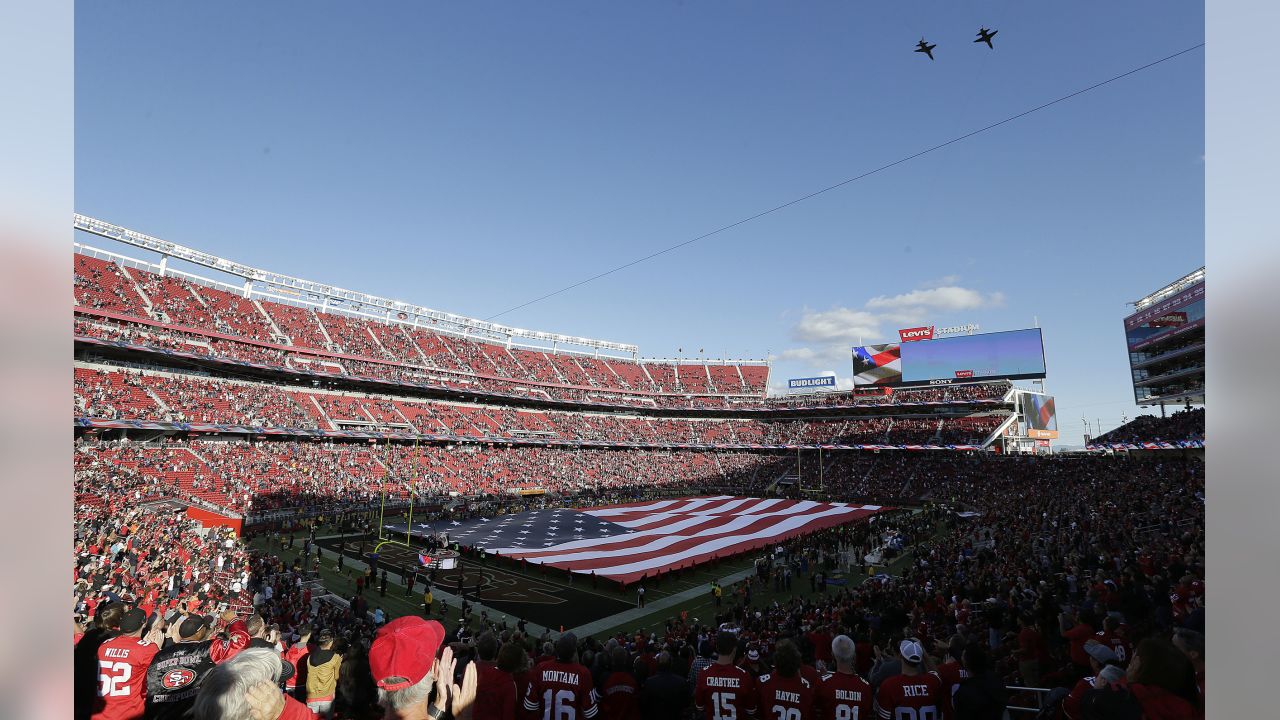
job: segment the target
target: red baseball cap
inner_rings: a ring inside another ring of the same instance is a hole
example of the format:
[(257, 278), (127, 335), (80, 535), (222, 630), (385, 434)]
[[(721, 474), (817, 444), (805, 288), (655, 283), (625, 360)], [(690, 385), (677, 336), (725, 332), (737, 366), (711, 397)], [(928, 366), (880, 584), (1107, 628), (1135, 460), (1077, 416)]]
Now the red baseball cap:
[(390, 691), (400, 690), (415, 685), (425, 677), (435, 663), (437, 652), (445, 638), (445, 630), (439, 622), (426, 620), (416, 616), (405, 616), (392, 621), (383, 626), (376, 635), (369, 652), (370, 669), (378, 687)]

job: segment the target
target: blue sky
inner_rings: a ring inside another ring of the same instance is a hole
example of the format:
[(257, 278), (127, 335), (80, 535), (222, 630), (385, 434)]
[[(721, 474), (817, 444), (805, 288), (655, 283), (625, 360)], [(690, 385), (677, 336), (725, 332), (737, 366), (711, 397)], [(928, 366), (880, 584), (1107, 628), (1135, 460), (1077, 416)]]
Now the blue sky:
[[(596, 273), (725, 225), (1203, 41), (1203, 5), (1191, 2), (865, 1), (786, 3), (423, 2), (355, 3), (182, 3), (80, 2), (76, 18), (76, 209), (85, 214), (270, 269), (484, 318)], [(1057, 396), (1064, 443), (1079, 442), (1082, 416), (1108, 429), (1134, 414), (1121, 321), (1129, 302), (1203, 264), (1204, 126), (1203, 51), (1197, 51), (1096, 91), (562, 295), (496, 318), (511, 325), (639, 344), (643, 355), (775, 356), (774, 383), (829, 370), (850, 377), (849, 344), (894, 339), (899, 326), (979, 322), (985, 330), (1044, 327), (1050, 392)], [(970, 42), (981, 25), (998, 29), (995, 51)], [(922, 35), (938, 45), (933, 62), (910, 50)]]

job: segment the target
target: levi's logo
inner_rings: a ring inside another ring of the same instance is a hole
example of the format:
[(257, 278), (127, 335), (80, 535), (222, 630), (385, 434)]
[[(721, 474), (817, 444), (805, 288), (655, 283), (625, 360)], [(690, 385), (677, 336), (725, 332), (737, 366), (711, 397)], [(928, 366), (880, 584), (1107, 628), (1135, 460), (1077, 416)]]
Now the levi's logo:
[(956, 378), (970, 378), (974, 376), (974, 370), (956, 370), (955, 373)]
[(931, 339), (934, 333), (934, 326), (926, 326), (922, 327), (902, 329), (899, 330), (901, 342), (924, 340)]

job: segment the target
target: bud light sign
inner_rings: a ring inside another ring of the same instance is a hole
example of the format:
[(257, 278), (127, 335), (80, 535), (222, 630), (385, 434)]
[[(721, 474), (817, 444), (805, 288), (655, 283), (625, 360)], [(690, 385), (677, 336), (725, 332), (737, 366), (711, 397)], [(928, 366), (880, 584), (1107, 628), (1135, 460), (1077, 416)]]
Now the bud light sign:
[(788, 380), (788, 386), (790, 390), (799, 390), (821, 388), (836, 388), (836, 378), (833, 376), (819, 376), (821, 377), (800, 378)]

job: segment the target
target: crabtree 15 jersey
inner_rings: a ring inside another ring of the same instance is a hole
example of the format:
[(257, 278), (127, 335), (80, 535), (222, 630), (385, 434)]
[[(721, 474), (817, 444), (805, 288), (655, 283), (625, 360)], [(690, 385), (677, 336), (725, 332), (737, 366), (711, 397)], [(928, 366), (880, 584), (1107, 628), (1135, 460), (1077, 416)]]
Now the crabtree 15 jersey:
[(756, 683), (749, 672), (734, 665), (714, 663), (699, 672), (694, 700), (696, 709), (704, 713), (706, 720), (736, 720), (741, 717), (755, 717), (757, 705)]

